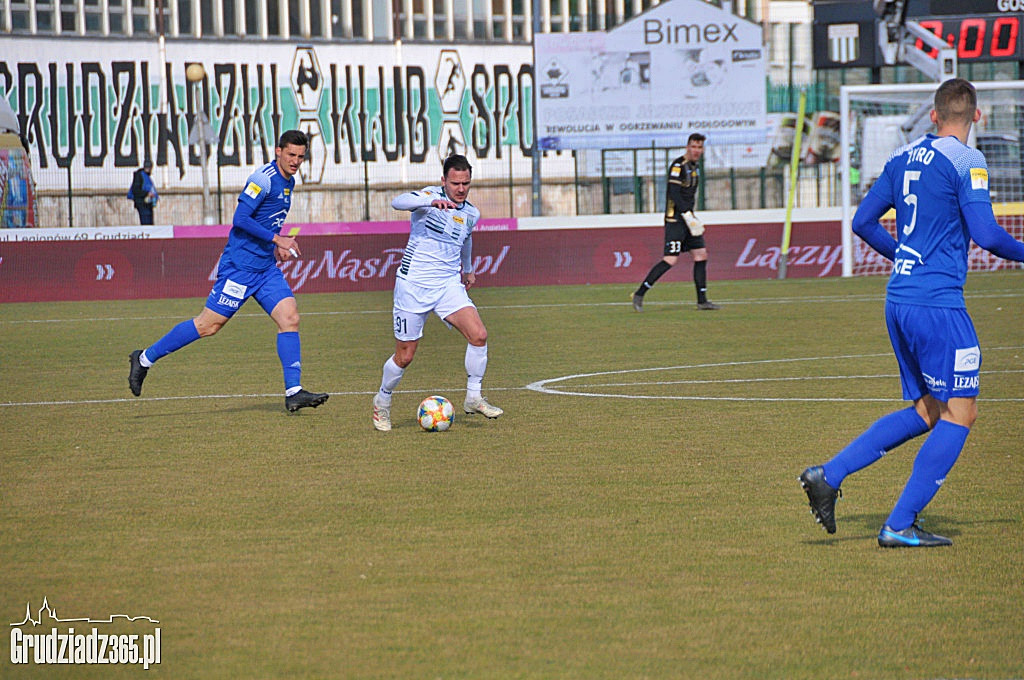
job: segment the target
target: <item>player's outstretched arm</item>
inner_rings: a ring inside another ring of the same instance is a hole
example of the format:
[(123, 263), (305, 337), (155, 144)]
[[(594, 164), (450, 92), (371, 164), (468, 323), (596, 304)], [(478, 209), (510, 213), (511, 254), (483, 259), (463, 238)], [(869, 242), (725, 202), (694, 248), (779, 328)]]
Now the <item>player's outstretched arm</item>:
[(869, 192), (860, 203), (852, 221), (852, 228), (854, 232), (880, 254), (890, 260), (894, 260), (897, 242), (881, 224), (878, 220), (893, 206)]
[(1004, 259), (1024, 262), (1024, 243), (1016, 240), (1000, 226), (996, 220), (990, 203), (984, 202), (972, 202), (965, 205), (961, 208), (961, 212), (966, 222), (971, 238), (982, 248)]
[(433, 201), (438, 199), (440, 196), (421, 191), (414, 191), (401, 194), (393, 199), (392, 204), (392, 208), (397, 210), (412, 211), (431, 206)]

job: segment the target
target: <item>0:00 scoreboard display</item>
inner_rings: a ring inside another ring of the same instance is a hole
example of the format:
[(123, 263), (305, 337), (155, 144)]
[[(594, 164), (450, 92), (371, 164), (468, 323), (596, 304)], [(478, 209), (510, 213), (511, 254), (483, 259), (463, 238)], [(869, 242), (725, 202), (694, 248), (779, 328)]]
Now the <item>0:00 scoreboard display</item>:
[[(933, 19), (922, 19), (918, 21), (922, 27), (932, 32), (957, 50), (958, 61), (975, 61), (1024, 60), (1021, 50), (1021, 14), (1016, 14), (999, 15), (938, 17)], [(933, 57), (937, 56), (937, 50), (931, 50), (927, 55)], [(920, 50), (924, 47), (922, 41), (918, 40), (916, 45)]]
[[(908, 0), (907, 19), (915, 21), (956, 49), (959, 62), (1024, 61), (1024, 36), (1021, 25), (1024, 21), (1024, 0)], [(884, 65), (877, 43), (877, 17), (870, 1), (818, 0), (814, 4), (813, 43), (814, 67), (820, 69), (860, 66), (880, 67)], [(920, 39), (915, 44), (933, 58), (937, 50), (927, 50)]]

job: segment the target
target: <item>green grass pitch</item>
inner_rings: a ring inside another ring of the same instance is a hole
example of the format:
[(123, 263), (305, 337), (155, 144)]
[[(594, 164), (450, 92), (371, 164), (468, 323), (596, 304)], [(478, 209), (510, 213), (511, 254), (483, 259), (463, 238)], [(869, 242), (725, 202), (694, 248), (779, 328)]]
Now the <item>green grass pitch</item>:
[[(498, 421), (462, 416), (464, 340), (433, 319), (394, 400), (394, 431), (378, 434), (370, 424), (370, 401), (391, 350), (390, 293), (299, 295), (305, 386), (332, 395), (326, 406), (289, 415), (284, 411), (273, 324), (252, 304), (217, 335), (168, 357), (150, 371), (141, 399), (127, 391), (127, 355), (199, 311), (201, 299), (0, 306), (0, 490), (0, 604), (9, 624), (46, 598), (65, 615), (143, 614), (161, 620), (162, 662), (153, 668), (12, 666), (5, 647), (2, 677), (327, 678), (1022, 678), (1024, 663), (1024, 271), (969, 276), (967, 298), (983, 348), (981, 414), (956, 467), (924, 516), (926, 528), (954, 539), (951, 549), (882, 551), (874, 540), (910, 470), (919, 439), (845, 481), (834, 537), (815, 526), (796, 478), (804, 466), (825, 461), (879, 416), (902, 405), (882, 312), (885, 279), (711, 282), (719, 312), (696, 312), (689, 283), (662, 283), (649, 294), (643, 314), (631, 311), (628, 286), (473, 289), (491, 338), (484, 394), (506, 412)], [(458, 414), (450, 432), (425, 434), (414, 421), (419, 400), (436, 392), (452, 399)]]

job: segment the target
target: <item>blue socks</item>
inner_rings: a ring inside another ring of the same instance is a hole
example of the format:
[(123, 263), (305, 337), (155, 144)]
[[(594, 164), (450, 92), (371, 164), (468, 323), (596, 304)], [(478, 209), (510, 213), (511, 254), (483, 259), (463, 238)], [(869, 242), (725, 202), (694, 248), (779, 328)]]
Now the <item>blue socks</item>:
[(290, 390), (296, 391), (301, 385), (301, 346), (298, 332), (283, 332), (277, 334), (277, 352), (282, 365), (286, 392)]
[(879, 460), (885, 453), (914, 438), (928, 431), (928, 425), (912, 406), (902, 410), (889, 414), (881, 418), (840, 452), (831, 460), (823, 465), (826, 482), (837, 490), (845, 477)]
[[(301, 388), (301, 346), (298, 332), (286, 332), (277, 334), (277, 351), (282, 365), (286, 392), (290, 391), (294, 392)], [(199, 339), (200, 335), (196, 329), (194, 320), (190, 319), (177, 324), (163, 337), (143, 352), (143, 365), (147, 367), (161, 358)]]
[(914, 523), (918, 515), (935, 495), (958, 458), (969, 433), (969, 428), (944, 420), (940, 420), (922, 446), (915, 459), (911, 475), (886, 524), (895, 531), (906, 529)]
[(192, 319), (188, 319), (175, 326), (163, 337), (143, 352), (145, 357), (151, 363), (201, 338)]

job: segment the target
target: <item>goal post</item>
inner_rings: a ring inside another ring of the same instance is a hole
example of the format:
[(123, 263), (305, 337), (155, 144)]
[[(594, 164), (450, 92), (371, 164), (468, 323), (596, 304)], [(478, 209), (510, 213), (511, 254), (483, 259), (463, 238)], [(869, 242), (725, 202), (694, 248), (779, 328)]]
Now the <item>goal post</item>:
[[(840, 92), (840, 167), (842, 210), (842, 273), (843, 277), (887, 273), (891, 264), (853, 235), (852, 218), (857, 204), (878, 177), (892, 151), (934, 129), (929, 116), (937, 83), (915, 84), (859, 85), (842, 86)], [(1018, 239), (1024, 238), (1024, 153), (1020, 147), (1024, 137), (1024, 81), (975, 82), (982, 118), (972, 129), (968, 143), (985, 153), (988, 164), (993, 207), (999, 223)], [(968, 270), (983, 271), (1020, 266), (984, 253), (977, 253), (973, 246)], [(890, 213), (882, 222), (895, 235), (895, 226)]]

